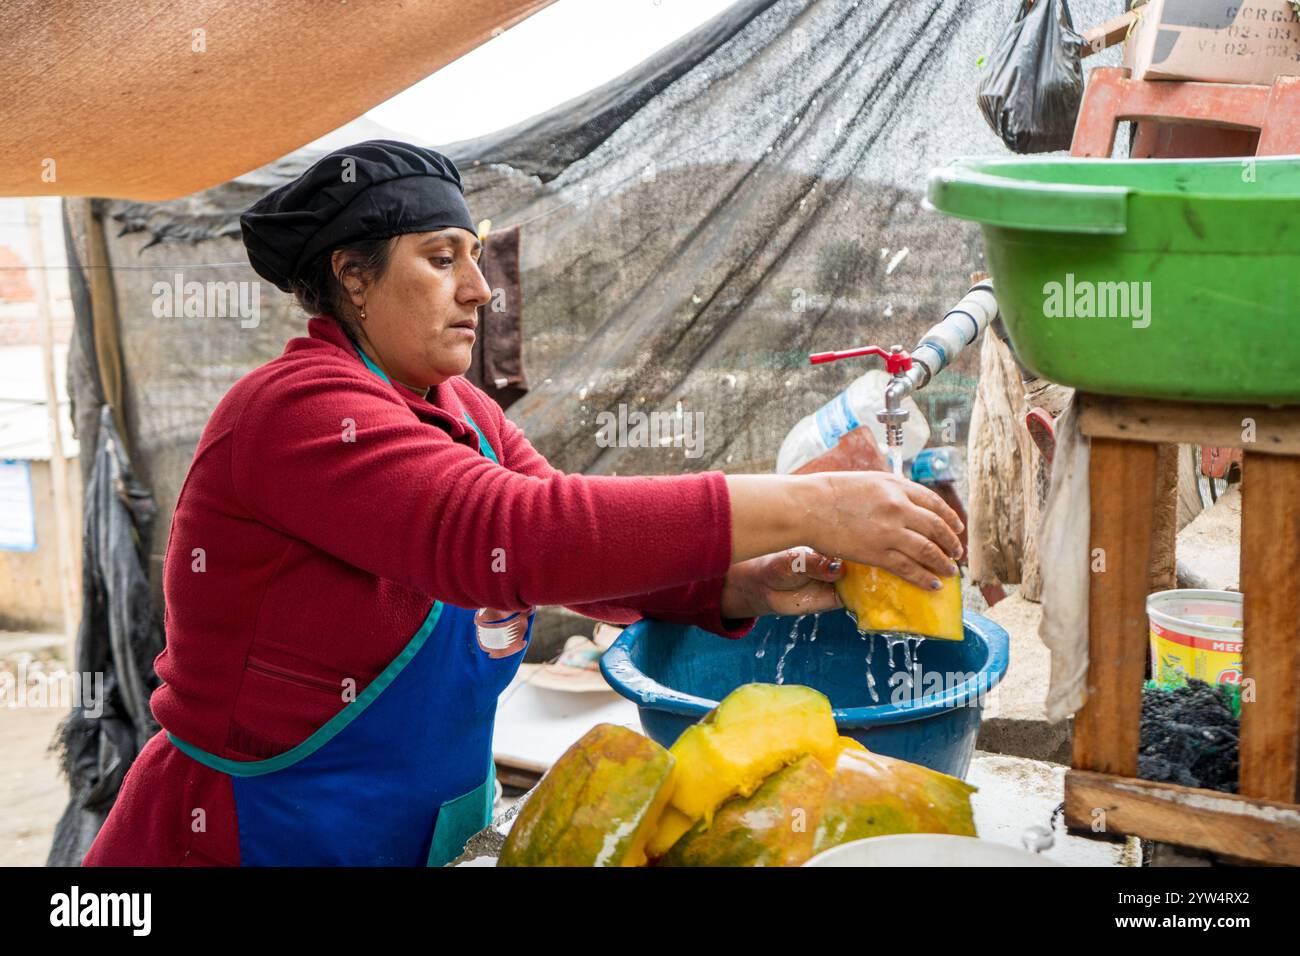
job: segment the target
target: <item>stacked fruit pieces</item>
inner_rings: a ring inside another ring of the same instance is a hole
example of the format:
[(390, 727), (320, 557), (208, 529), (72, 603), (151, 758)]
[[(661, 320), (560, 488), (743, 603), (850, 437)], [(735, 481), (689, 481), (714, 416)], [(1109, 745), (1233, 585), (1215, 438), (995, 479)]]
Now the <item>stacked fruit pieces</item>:
[(885, 834), (921, 832), (975, 835), (970, 800), (974, 788), (955, 778), (910, 763), (871, 753), (858, 742), (837, 734), (829, 701), (815, 689), (794, 685), (749, 684), (735, 690), (698, 724), (687, 729), (669, 751), (626, 727), (600, 724), (564, 753), (531, 794), (509, 834), (498, 863), (507, 866), (798, 866), (818, 852), (848, 841)]

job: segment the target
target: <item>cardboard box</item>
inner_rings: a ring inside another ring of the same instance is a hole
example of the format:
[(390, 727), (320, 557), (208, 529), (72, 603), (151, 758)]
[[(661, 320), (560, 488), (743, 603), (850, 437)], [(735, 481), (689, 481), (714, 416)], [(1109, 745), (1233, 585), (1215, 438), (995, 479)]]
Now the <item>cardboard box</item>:
[(1272, 85), (1275, 75), (1300, 75), (1300, 18), (1290, 0), (1152, 0), (1138, 9), (1139, 22), (1125, 43), (1124, 62), (1134, 79), (1158, 79)]

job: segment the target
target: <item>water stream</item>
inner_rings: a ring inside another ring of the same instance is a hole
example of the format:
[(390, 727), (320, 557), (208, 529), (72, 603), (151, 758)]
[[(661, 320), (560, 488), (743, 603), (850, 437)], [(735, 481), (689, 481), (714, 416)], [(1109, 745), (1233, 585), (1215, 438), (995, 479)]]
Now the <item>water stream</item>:
[[(919, 665), (919, 649), (926, 638), (899, 632), (878, 631), (860, 632), (859, 636), (866, 643), (865, 676), (868, 691), (873, 704), (880, 704), (881, 700), (873, 667), (875, 650), (878, 639), (884, 643), (888, 656), (890, 676), (888, 686), (892, 689), (903, 684), (906, 694), (910, 695), (915, 682), (915, 670)], [(791, 652), (800, 641), (800, 628), (807, 614), (794, 618), (778, 658), (774, 683), (784, 685), (786, 662)], [(774, 629), (768, 628), (755, 652), (755, 659), (763, 659)], [(820, 614), (813, 614), (813, 622), (807, 638), (809, 643), (816, 642), (820, 625)], [(902, 674), (902, 678), (894, 679), (895, 674)]]
[(887, 455), (891, 470), (895, 476), (902, 477), (903, 457), (902, 447), (887, 447)]
[[(919, 665), (919, 648), (926, 638), (893, 632), (860, 632), (860, 636), (868, 643), (866, 662), (866, 682), (873, 704), (881, 703), (876, 680), (872, 670), (872, 664), (876, 639), (881, 639), (885, 644), (888, 655), (890, 677), (887, 683), (891, 689), (903, 685), (906, 694), (910, 696), (915, 682), (915, 670)], [(896, 651), (901, 647), (901, 661), (896, 660)], [(894, 675), (903, 675), (899, 680), (894, 680)]]
[[(798, 641), (799, 626), (807, 615), (799, 615), (790, 629), (789, 641), (784, 647), (778, 660), (776, 672), (775, 683), (779, 685), (784, 684), (784, 668), (788, 655)], [(815, 619), (814, 624), (814, 632), (816, 623)]]

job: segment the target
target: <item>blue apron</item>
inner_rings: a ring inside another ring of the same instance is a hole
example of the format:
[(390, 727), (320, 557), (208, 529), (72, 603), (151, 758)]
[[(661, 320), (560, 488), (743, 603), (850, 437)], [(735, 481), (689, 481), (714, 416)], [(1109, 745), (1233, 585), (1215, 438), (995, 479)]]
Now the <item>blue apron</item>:
[[(232, 778), (242, 866), (442, 866), (460, 854), (467, 839), (490, 823), (495, 791), (492, 739), (497, 699), (518, 671), (524, 653), (493, 660), (478, 644), (473, 611), (437, 601), (405, 648), (365, 690), (300, 745), (270, 759), (240, 762), (215, 756), (168, 733), (170, 741), (193, 759)], [(499, 461), (485, 436), (467, 412), (464, 417), (479, 435), (482, 450), (492, 461)], [(530, 613), (526, 639), (531, 637), (533, 619)]]

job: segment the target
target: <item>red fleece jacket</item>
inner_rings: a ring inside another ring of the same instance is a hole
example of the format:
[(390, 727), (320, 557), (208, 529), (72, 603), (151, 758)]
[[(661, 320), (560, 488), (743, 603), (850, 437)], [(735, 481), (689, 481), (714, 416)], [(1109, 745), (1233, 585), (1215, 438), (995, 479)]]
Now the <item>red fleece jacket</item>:
[[(358, 694), (404, 647), (436, 599), (466, 608), (565, 605), (598, 619), (627, 624), (642, 616), (698, 625), (728, 638), (745, 635), (754, 622), (720, 618), (720, 587), (730, 562), (730, 501), (722, 472), (669, 477), (570, 476), (553, 469), (491, 399), (460, 376), (435, 387), (426, 399), (369, 371), (333, 319), (317, 315), (281, 356), (241, 378), (213, 412), (180, 493), (167, 546), (164, 579), (167, 646), (155, 662), (163, 684), (150, 701), (161, 727), (212, 753), (235, 760), (265, 759), (299, 744), (343, 706), (339, 688), (351, 677)], [(238, 834), (229, 777), (195, 763), (158, 735), (133, 763), (111, 815), (85, 860), (87, 864), (239, 863)], [(467, 410), (501, 459), (499, 465), (482, 456)]]

